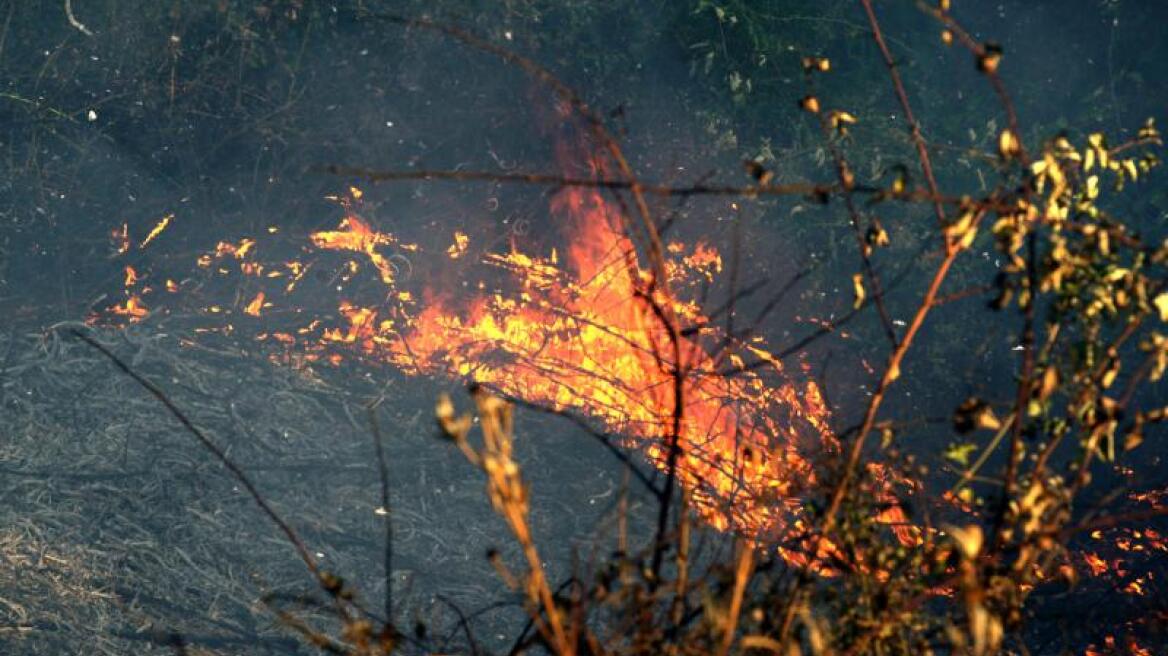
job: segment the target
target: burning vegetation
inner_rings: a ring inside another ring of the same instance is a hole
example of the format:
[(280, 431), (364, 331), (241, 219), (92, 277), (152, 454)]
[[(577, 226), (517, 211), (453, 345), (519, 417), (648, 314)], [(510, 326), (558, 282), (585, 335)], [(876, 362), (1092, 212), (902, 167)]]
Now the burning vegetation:
[[(1112, 208), (1156, 172), (1162, 138), (1152, 118), (1118, 144), (1101, 134), (1026, 136), (1001, 75), (1002, 50), (966, 32), (946, 1), (927, 6), (945, 45), (963, 49), (1000, 103), (1004, 123), (978, 158), (995, 182), (951, 191), (943, 185), (870, 1), (858, 4), (907, 125), (915, 158), (873, 184), (859, 181), (849, 135), (865, 118), (834, 104), (822, 81), (840, 68), (825, 57), (805, 56), (799, 114), (820, 136), (825, 181), (781, 183), (773, 163), (750, 160), (744, 184), (649, 184), (636, 175), (606, 119), (538, 63), (460, 29), (429, 21), (385, 18), (410, 29), (435, 32), (522, 70), (555, 95), (558, 173), (343, 170), (372, 182), (455, 180), (549, 186), (546, 240), (483, 244), (454, 218), (440, 238), (381, 226), (368, 204), (376, 189), (358, 181), (332, 197), (333, 225), (297, 236), (274, 224), (261, 233), (216, 236), (182, 273), (149, 271), (133, 255), (165, 248), (167, 232), (185, 220), (179, 211), (134, 228), (124, 223), (110, 233), (110, 254), (123, 265), (118, 302), (104, 302), (75, 333), (152, 393), (240, 482), (294, 548), (321, 592), (332, 624), (319, 625), (272, 601), (280, 620), (311, 644), (333, 653), (438, 652), (446, 649), (421, 622), (410, 632), (395, 619), (390, 580), (383, 618), (365, 611), (350, 584), (328, 569), (222, 449), (157, 387), (92, 335), (181, 313), (199, 325), (180, 339), (192, 348), (228, 338), (258, 346), (270, 361), (310, 378), (347, 363), (466, 386), (475, 409), (463, 414), (448, 395), (435, 401), (437, 428), (486, 479), (486, 495), (520, 549), (518, 563), (489, 552), (488, 559), (528, 616), (513, 653), (536, 649), (559, 654), (1024, 654), (1042, 615), (1064, 598), (1116, 599), (1139, 610), (1076, 649), (1090, 656), (1155, 653), (1151, 644), (1164, 644), (1167, 487), (1147, 486), (1136, 454), (1162, 435), (1168, 409), (1160, 386), (1168, 365), (1168, 242), (1137, 233)], [(849, 428), (826, 398), (827, 375), (800, 350), (784, 351), (739, 322), (738, 255), (706, 240), (678, 238), (647, 198), (792, 198), (847, 214), (856, 264), (842, 279), (852, 312), (844, 318), (814, 319), (817, 338), (837, 339), (852, 315), (870, 315), (881, 351), (857, 415)], [(630, 535), (626, 488), (617, 510), (619, 530), (600, 558), (562, 582), (549, 580), (530, 516), (530, 491), (514, 447), (526, 408), (572, 419), (611, 450), (656, 503), (645, 536)], [(924, 423), (888, 407), (942, 306), (979, 300), (1018, 334), (1009, 393), (974, 395), (952, 411), (934, 458), (910, 452), (900, 442)], [(927, 270), (912, 302), (893, 304), (885, 259), (891, 243), (919, 234)], [(972, 282), (966, 261), (997, 259), (990, 279)], [(909, 226), (878, 218), (890, 207), (910, 207), (919, 217)], [(381, 446), (383, 521), (394, 521)], [(464, 651), (479, 652), (477, 640), (466, 623)], [(723, 548), (694, 554), (705, 539)], [(709, 289), (724, 290), (726, 298), (710, 303)], [(373, 402), (369, 422), (381, 438)]]

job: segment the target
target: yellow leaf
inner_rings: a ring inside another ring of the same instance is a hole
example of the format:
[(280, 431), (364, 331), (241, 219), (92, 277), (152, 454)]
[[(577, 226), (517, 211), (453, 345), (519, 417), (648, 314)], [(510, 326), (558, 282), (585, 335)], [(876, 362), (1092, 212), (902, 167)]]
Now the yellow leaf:
[(1141, 140), (1149, 140), (1159, 143), (1160, 139), (1160, 135), (1155, 126), (1153, 118), (1148, 118), (1144, 127), (1139, 130), (1138, 137)]
[(1002, 57), (1002, 50), (1000, 46), (988, 43), (983, 46), (983, 50), (977, 59), (977, 67), (979, 71), (989, 74), (994, 74), (999, 67)]
[(976, 416), (976, 421), (979, 428), (989, 430), (998, 430), (1001, 426), (1001, 422), (990, 408), (986, 408)]
[(973, 443), (964, 443), (951, 446), (943, 453), (944, 457), (957, 463), (963, 466), (968, 466), (970, 457), (977, 449), (977, 445)]
[(454, 414), (454, 407), (450, 396), (445, 393), (441, 393), (436, 403), (435, 410), (436, 418), (444, 421), (453, 418)]
[(853, 289), (855, 298), (853, 306), (854, 309), (858, 309), (863, 303), (866, 297), (866, 292), (863, 283), (863, 276), (861, 273), (857, 273), (852, 276), (853, 284)]
[(743, 650), (763, 650), (778, 654), (784, 653), (781, 643), (774, 639), (763, 635), (746, 635), (741, 638), (740, 645)]
[(1138, 180), (1139, 173), (1134, 160), (1128, 159), (1122, 161), (1122, 166), (1125, 172), (1130, 176), (1133, 181)]
[(855, 124), (857, 120), (855, 116), (847, 112), (839, 110), (833, 110), (828, 116), (829, 125), (838, 131), (840, 135), (847, 135), (847, 125)]
[(1118, 376), (1120, 369), (1120, 360), (1114, 360), (1112, 366), (1105, 371), (1101, 380), (1101, 386), (1105, 389), (1110, 388)]
[(820, 110), (820, 104), (818, 100), (815, 96), (809, 95), (803, 98), (800, 102), (800, 108), (810, 113), (818, 113)]
[(1109, 282), (1116, 282), (1121, 280), (1131, 272), (1128, 269), (1120, 267), (1109, 272), (1106, 276), (1106, 280)]
[(1158, 310), (1161, 321), (1168, 322), (1168, 292), (1165, 292), (1158, 295), (1153, 302), (1157, 309)]
[(1016, 134), (1011, 129), (1006, 129), (999, 135), (999, 153), (1003, 159), (1011, 159), (1017, 156), (1021, 151), (1021, 144)]
[(878, 219), (873, 219), (866, 234), (866, 240), (869, 245), (881, 247), (888, 246), (890, 242), (889, 236)]
[[(842, 183), (845, 188), (850, 190), (854, 186), (855, 176), (845, 160), (840, 165), (839, 175)], [(841, 134), (845, 133), (841, 128)]]
[(1044, 401), (1048, 399), (1058, 387), (1060, 380), (1059, 374), (1057, 368), (1053, 366), (1048, 366), (1043, 374), (1040, 390), (1038, 396), (1038, 401)]
[(976, 226), (970, 226), (964, 233), (958, 245), (962, 249), (966, 249), (971, 246), (977, 234)]
[(968, 248), (973, 242), (976, 236), (977, 230), (973, 223), (974, 216), (973, 212), (966, 211), (954, 223), (945, 228), (946, 236), (957, 242), (957, 246), (962, 249)]
[(830, 60), (825, 58), (813, 57), (808, 56), (803, 58), (802, 61), (804, 72), (811, 73), (816, 71), (821, 72), (828, 72), (831, 67)]
[(980, 553), (984, 540), (984, 535), (981, 528), (973, 523), (964, 527), (960, 527), (949, 525), (944, 527), (946, 531), (953, 539), (967, 559), (973, 559)]

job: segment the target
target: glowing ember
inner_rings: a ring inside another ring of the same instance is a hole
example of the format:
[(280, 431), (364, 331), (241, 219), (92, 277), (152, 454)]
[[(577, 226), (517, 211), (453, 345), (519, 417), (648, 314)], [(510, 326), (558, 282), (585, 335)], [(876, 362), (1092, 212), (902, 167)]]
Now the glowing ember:
[(466, 254), (469, 243), (469, 238), (463, 231), (456, 231), (454, 234), (454, 243), (448, 248), (447, 253), (451, 259), (456, 259)]
[(165, 216), (161, 219), (159, 221), (140, 244), (139, 248), (144, 248), (166, 229), (175, 216), (171, 214)]
[(252, 316), (258, 317), (264, 305), (265, 294), (261, 291), (256, 296), (244, 309), (245, 313)]
[(127, 318), (132, 323), (137, 322), (148, 315), (149, 311), (143, 303), (139, 295), (133, 294), (122, 303), (111, 307), (107, 309), (110, 314)]

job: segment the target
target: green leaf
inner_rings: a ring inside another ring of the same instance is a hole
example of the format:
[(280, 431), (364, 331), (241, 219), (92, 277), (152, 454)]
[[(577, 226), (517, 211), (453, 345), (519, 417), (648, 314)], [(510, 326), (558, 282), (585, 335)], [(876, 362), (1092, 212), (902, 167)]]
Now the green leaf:
[(968, 466), (970, 457), (977, 449), (977, 445), (973, 443), (958, 443), (950, 446), (944, 453), (944, 457), (957, 463), (963, 466)]

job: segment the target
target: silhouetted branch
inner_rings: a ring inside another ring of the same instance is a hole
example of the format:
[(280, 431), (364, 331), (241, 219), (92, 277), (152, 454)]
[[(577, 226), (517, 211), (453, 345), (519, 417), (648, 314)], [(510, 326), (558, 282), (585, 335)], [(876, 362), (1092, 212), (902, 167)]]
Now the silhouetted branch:
[[(767, 185), (724, 185), (701, 183), (685, 186), (674, 186), (622, 180), (571, 177), (553, 174), (531, 173), (501, 173), (486, 171), (423, 170), (411, 171), (388, 171), (336, 165), (328, 165), (318, 169), (324, 173), (359, 178), (372, 182), (405, 181), (414, 180), (481, 181), (543, 185), (559, 187), (576, 187), (624, 191), (636, 188), (643, 193), (666, 197), (683, 197), (705, 195), (746, 197), (757, 196), (800, 196), (820, 198), (836, 194), (839, 190), (838, 185), (798, 183)], [(876, 193), (882, 191), (874, 186), (857, 187), (859, 192)]]

